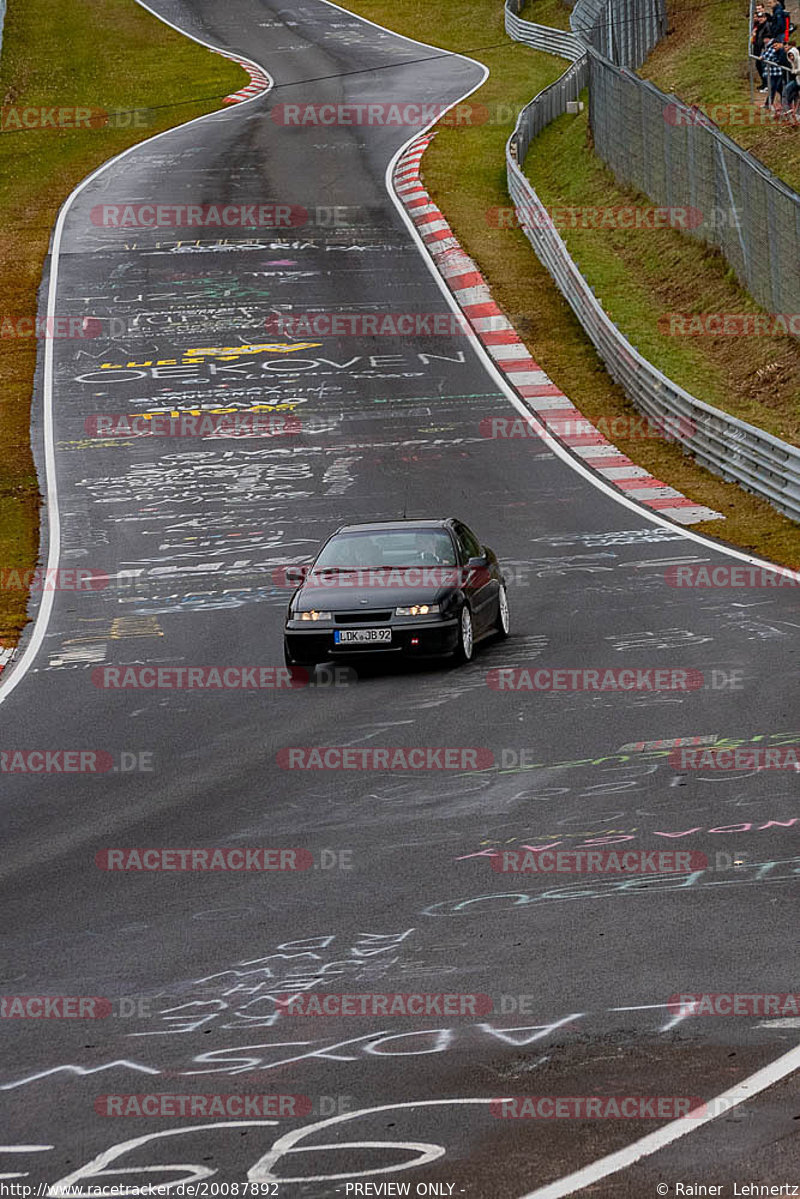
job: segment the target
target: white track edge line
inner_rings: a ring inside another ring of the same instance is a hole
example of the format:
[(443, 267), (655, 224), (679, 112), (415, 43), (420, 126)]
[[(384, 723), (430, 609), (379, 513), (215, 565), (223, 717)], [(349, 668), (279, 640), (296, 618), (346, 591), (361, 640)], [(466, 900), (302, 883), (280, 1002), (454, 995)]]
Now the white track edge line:
[[(608, 486), (567, 452), (560, 442), (550, 436), (508, 385), (476, 334), (470, 329), (466, 335), (484, 366), (513, 405), (535, 427), (549, 447), (576, 472), (617, 502), (647, 518), (650, 522), (709, 548), (754, 565), (762, 565), (774, 570), (775, 564), (723, 545), (659, 517), (653, 512), (625, 498), (617, 489)], [(555, 1199), (581, 1189), (592, 1181), (619, 1170), (715, 1118), (710, 1115), (690, 1121), (679, 1120), (649, 1135), (632, 1146), (542, 1189), (528, 1193), (520, 1199)], [(409, 146), (441, 120), (441, 115), (423, 129), (418, 131), (395, 153), (387, 167), (385, 181), (388, 193), (405, 223), (432, 276), (454, 314), (463, 315), (415, 227), (393, 185), (393, 173), (396, 163)], [(800, 1045), (716, 1098), (715, 1103), (742, 1092), (731, 1107), (779, 1081), (800, 1067)], [(464, 55), (453, 55), (464, 58), (484, 71), (482, 81), (449, 107), (454, 107), (483, 86), (490, 73), (488, 67)], [(319, 1), (387, 32), (394, 32), (329, 0)], [(423, 1101), (408, 1106), (433, 1106), (443, 1101)], [(614, 1158), (622, 1159), (635, 1152), (638, 1146), (639, 1152), (630, 1159), (612, 1165)], [(580, 1174), (587, 1175), (586, 1180), (573, 1185)], [(423, 46), (429, 45), (406, 37), (409, 42)], [(333, 1117), (332, 1123), (341, 1123), (342, 1117)], [(455, 1102), (468, 1103), (477, 1101), (460, 1099)], [(800, 572), (791, 572), (799, 580)], [(688, 1123), (690, 1127), (677, 1127)]]
[[(524, 1195), (521, 1199), (556, 1199), (620, 1169), (715, 1118), (710, 1115), (690, 1122), (691, 1128), (677, 1127), (689, 1122), (684, 1118), (656, 1131), (633, 1145), (557, 1182)], [(775, 566), (766, 561), (717, 544), (700, 535), (663, 520), (604, 485), (575, 461), (557, 441), (550, 436), (507, 385), (475, 334), (470, 330), (466, 335), (485, 368), (513, 404), (539, 432), (545, 442), (577, 472), (618, 502), (645, 516), (653, 523), (673, 530), (686, 538), (753, 564)], [(57, 503), (57, 484), (52, 426), (52, 344), (45, 342), (44, 410), (49, 548), (48, 568), (57, 568), (60, 548), (60, 516)], [(48, 284), (48, 316), (54, 316), (55, 297), (58, 274), (58, 253), (67, 211), (76, 197), (97, 175), (141, 145), (147, 145), (176, 130), (170, 129), (134, 145), (100, 166), (75, 188), (59, 210), (51, 255), (51, 271)], [(717, 1098), (715, 1103), (741, 1093), (732, 1106), (768, 1087), (800, 1067), (800, 1050), (798, 1046)], [(408, 140), (391, 159), (385, 175), (387, 191), (410, 232), (431, 274), (454, 313), (460, 314), (460, 310), (425, 247), (392, 184), (392, 174), (395, 163), (410, 144), (438, 122), (438, 118)], [(52, 607), (54, 592), (46, 592), (37, 613), (34, 632), (23, 655), (8, 682), (0, 683), (0, 704), (8, 697), (28, 670), (43, 640)], [(180, 29), (140, 0), (135, 1), (161, 21), (206, 48), (218, 51), (215, 47)], [(467, 59), (484, 71), (482, 81), (450, 106), (460, 103), (485, 83), (490, 70), (475, 60)], [(183, 129), (228, 110), (215, 110), (174, 129)], [(408, 1106), (433, 1106), (446, 1101), (423, 1101)], [(349, 12), (329, 0), (319, 0), (343, 12)], [(388, 32), (393, 32), (365, 18), (357, 18)], [(262, 68), (270, 81), (269, 88), (274, 85), (271, 76)], [(333, 1118), (333, 1124), (342, 1121), (342, 1116)], [(427, 45), (406, 37), (416, 45)], [(653, 1147), (642, 1149), (649, 1141)], [(477, 1102), (461, 1099), (460, 1103)]]
[[(560, 441), (552, 437), (512, 388), (489, 354), (478, 336), (470, 329), (465, 335), (487, 371), (511, 403), (541, 437), (544, 443), (574, 471), (612, 499), (656, 525), (670, 530), (711, 550), (795, 579), (800, 583), (800, 572), (715, 541), (705, 535), (691, 530), (658, 516), (657, 512), (626, 498), (618, 489), (611, 487), (573, 456)], [(416, 137), (421, 136), (437, 122), (435, 121), (416, 134), (396, 153), (386, 172), (386, 185), (414, 240), (423, 255), (429, 270), (454, 314), (463, 315), (462, 311), (438, 270), (425, 243), (417, 232), (416, 227), (406, 211), (401, 198), (395, 194), (392, 184), (392, 167)], [(708, 506), (695, 500), (697, 508)], [(323, 3), (332, 3), (332, 0), (319, 0)]]
[(690, 1114), (673, 1121), (624, 1148), (602, 1158), (581, 1169), (525, 1194), (519, 1199), (561, 1199), (635, 1163), (717, 1118), (781, 1080), (800, 1068), (800, 1046), (796, 1046), (765, 1067), (757, 1071), (713, 1099), (706, 1101), (707, 1112), (694, 1118)]
[[(653, 511), (629, 500), (615, 488), (611, 488), (574, 458), (534, 417), (507, 383), (475, 333), (470, 329), (465, 334), (487, 370), (513, 405), (539, 433), (545, 443), (576, 472), (615, 501), (645, 517), (650, 522), (704, 546), (755, 565), (776, 569), (775, 564), (723, 545), (657, 516)], [(527, 1193), (519, 1199), (560, 1199), (630, 1165), (716, 1118), (720, 1112), (693, 1119), (684, 1117), (641, 1139), (630, 1146), (542, 1188)], [(731, 1108), (779, 1081), (800, 1067), (800, 1045), (710, 1102), (730, 1101)], [(393, 168), (408, 146), (434, 125), (436, 120), (413, 137), (393, 156), (386, 173), (387, 190), (405, 222), (433, 277), (454, 314), (461, 315), (461, 310), (441, 275), (393, 186)], [(799, 579), (800, 572), (787, 572)], [(331, 5), (333, 0), (320, 0)], [(489, 73), (487, 67), (483, 82)]]
[[(49, 255), (50, 265), (47, 312), (48, 322), (55, 319), (61, 241), (67, 215), (75, 199), (95, 178), (132, 152), (179, 130), (184, 130), (201, 121), (228, 116), (231, 112), (267, 95), (274, 82), (264, 67), (242, 56), (230, 60), (251, 65), (264, 73), (269, 82), (267, 90), (235, 106), (220, 108), (135, 143), (100, 165), (76, 186), (59, 209)], [(45, 339), (43, 370), (43, 399), (42, 403), (46, 501), (48, 550), (46, 571), (58, 570), (61, 552), (61, 531), (53, 423), (53, 339)], [(39, 653), (46, 634), (54, 602), (55, 591), (44, 591), (33, 621), (33, 630), (19, 659), (10, 662), (3, 670), (0, 685), (0, 705), (8, 698), (27, 674)], [(228, 52), (184, 31), (150, 7), (144, 0), (135, 1), (153, 16), (179, 33), (207, 49), (229, 58)]]

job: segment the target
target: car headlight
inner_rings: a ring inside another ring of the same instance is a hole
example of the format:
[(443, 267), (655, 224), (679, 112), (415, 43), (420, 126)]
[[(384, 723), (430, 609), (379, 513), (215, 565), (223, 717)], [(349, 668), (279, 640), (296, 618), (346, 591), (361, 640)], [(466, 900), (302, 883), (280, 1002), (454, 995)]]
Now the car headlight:
[(438, 614), (440, 610), (439, 604), (423, 604), (406, 607), (398, 607), (394, 610), (397, 616), (419, 616)]
[(297, 612), (295, 616), (302, 621), (307, 621), (332, 620), (332, 612), (320, 610), (306, 610)]

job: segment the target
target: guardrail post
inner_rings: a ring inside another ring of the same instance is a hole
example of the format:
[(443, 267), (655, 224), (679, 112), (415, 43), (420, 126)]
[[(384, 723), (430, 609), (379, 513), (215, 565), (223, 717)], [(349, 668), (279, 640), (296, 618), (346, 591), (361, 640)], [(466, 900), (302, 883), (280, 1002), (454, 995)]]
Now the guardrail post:
[[(645, 360), (616, 327), (594, 295), (521, 168), (530, 142), (547, 124), (565, 111), (569, 96), (590, 85), (590, 97), (601, 94), (609, 108), (609, 77), (624, 81), (629, 76), (580, 37), (582, 8), (593, 0), (578, 0), (571, 16), (572, 33), (560, 46), (575, 58), (560, 80), (538, 94), (520, 113), (506, 150), (508, 188), (523, 231), (597, 350), (612, 378), (620, 383), (631, 401), (646, 415), (663, 424), (671, 421), (675, 439), (705, 467), (771, 502), (778, 509), (800, 522), (800, 448), (742, 421), (694, 397)], [(782, 230), (788, 236), (790, 260), (793, 270), (800, 255), (800, 198), (759, 169), (752, 175), (767, 192), (766, 202), (743, 191), (748, 210), (763, 216), (767, 209), (770, 241), (777, 244), (778, 198), (785, 204), (779, 211), (792, 219)], [(700, 123), (685, 125), (690, 163), (698, 149), (727, 195), (732, 214), (738, 214), (721, 133)], [(513, 38), (553, 54), (552, 30), (514, 18)], [(781, 256), (770, 253), (768, 270), (773, 274), (774, 298), (786, 303), (788, 294), (779, 289), (786, 276), (774, 274)], [(655, 106), (670, 99), (641, 80), (636, 96), (652, 95)], [(597, 127), (597, 104), (589, 104), (590, 123), (598, 145), (604, 132)], [(752, 269), (739, 221), (736, 226), (746, 271)], [(700, 203), (698, 173), (691, 173), (692, 199)], [(701, 203), (724, 209), (707, 187)], [(512, 16), (509, 0), (506, 6), (506, 26), (511, 34)], [(642, 39), (637, 39), (636, 57), (643, 52)], [(662, 0), (654, 0), (658, 13)], [(702, 175), (703, 163), (696, 164)]]

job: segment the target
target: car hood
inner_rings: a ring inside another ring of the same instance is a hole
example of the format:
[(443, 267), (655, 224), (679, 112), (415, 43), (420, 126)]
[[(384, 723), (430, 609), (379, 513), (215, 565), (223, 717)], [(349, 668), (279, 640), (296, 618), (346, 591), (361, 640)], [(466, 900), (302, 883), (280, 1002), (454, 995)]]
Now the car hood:
[(339, 611), (355, 611), (385, 610), (393, 607), (439, 603), (457, 588), (452, 584), (447, 585), (417, 586), (345, 585), (340, 581), (336, 586), (325, 586), (315, 583), (306, 583), (298, 589), (292, 601), (293, 608)]

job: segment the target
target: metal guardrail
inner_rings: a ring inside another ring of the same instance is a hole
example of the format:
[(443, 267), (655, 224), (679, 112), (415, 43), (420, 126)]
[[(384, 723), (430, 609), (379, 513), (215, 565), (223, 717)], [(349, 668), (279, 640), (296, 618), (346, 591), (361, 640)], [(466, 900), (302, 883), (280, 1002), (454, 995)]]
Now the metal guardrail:
[(575, 263), (536, 192), (520, 169), (531, 142), (550, 122), (567, 111), (567, 103), (576, 98), (589, 81), (591, 50), (575, 61), (556, 82), (543, 90), (522, 110), (506, 148), (507, 182), (521, 227), (590, 338), (610, 374), (636, 406), (670, 434), (703, 465), (715, 473), (764, 498), (795, 520), (800, 520), (800, 448), (793, 446), (700, 400), (676, 384), (637, 352), (604, 310)]
[[(517, 163), (522, 164), (532, 141), (548, 124), (567, 111), (566, 103), (576, 100), (588, 83), (588, 54), (584, 51), (583, 55), (570, 66), (559, 79), (544, 89), (520, 112), (515, 129), (510, 138), (507, 147)], [(536, 204), (538, 199), (526, 179), (525, 181)], [(509, 190), (511, 181), (509, 176)]]
[(523, 20), (518, 16), (519, 8), (519, 0), (507, 0), (504, 9), (505, 30), (513, 40), (524, 43), (534, 49), (552, 54), (572, 61), (585, 54), (585, 47), (576, 34)]

